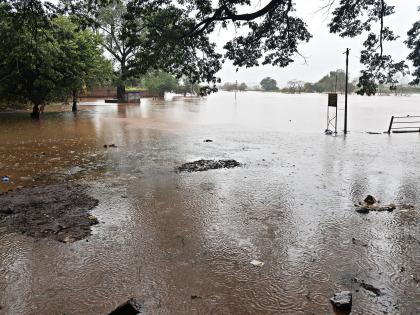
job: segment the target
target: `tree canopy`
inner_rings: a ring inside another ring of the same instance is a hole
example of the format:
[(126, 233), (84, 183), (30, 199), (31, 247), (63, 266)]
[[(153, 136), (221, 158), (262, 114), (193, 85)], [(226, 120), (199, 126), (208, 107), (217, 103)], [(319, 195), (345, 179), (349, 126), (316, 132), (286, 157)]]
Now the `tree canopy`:
[(39, 1), (16, 0), (12, 2), (0, 2), (0, 40), (2, 44), (0, 50), (0, 98), (14, 102), (31, 103), (33, 107), (33, 117), (39, 117), (39, 106), (56, 99), (67, 97), (70, 91), (79, 90), (87, 86), (98, 83), (107, 78), (107, 71), (111, 68), (104, 58), (101, 50), (98, 46), (98, 37), (89, 31), (78, 31), (76, 26), (71, 21), (64, 17), (58, 17), (51, 13), (48, 6)]
[(261, 87), (266, 91), (274, 91), (278, 90), (277, 84), (276, 80), (269, 77), (265, 77), (260, 83)]
[[(131, 0), (128, 4), (130, 15), (148, 21), (148, 29), (153, 30), (161, 37), (165, 39), (166, 45), (179, 47), (184, 44), (196, 47), (192, 42), (196, 37), (202, 36), (207, 39), (209, 34), (220, 27), (226, 28), (230, 25), (245, 31), (231, 37), (224, 45), (225, 52), (223, 58), (210, 63), (211, 67), (219, 67), (222, 60), (229, 59), (238, 67), (250, 67), (267, 64), (283, 67), (288, 66), (299, 54), (299, 45), (303, 42), (309, 41), (312, 36), (309, 32), (305, 23), (297, 14), (293, 0), (273, 0), (262, 2), (260, 9), (255, 9), (251, 0), (233, 0), (227, 1), (197, 0), (193, 1), (175, 0)], [(403, 61), (394, 61), (392, 57), (386, 53), (384, 43), (399, 38), (386, 24), (388, 17), (395, 13), (395, 8), (385, 0), (328, 0), (324, 10), (331, 10), (332, 19), (329, 24), (330, 32), (338, 34), (343, 37), (352, 37), (367, 34), (360, 60), (364, 68), (360, 76), (358, 93), (371, 95), (376, 92), (378, 84), (395, 84), (397, 74), (407, 75), (409, 66)], [(413, 61), (415, 69), (414, 74), (418, 73), (419, 65), (415, 62), (418, 55), (418, 25), (413, 27), (406, 45), (413, 51), (409, 58)], [(161, 47), (153, 39), (147, 50), (154, 47)], [(202, 76), (201, 79), (209, 79), (214, 75), (215, 71), (206, 71), (211, 76)], [(202, 50), (190, 49), (191, 54), (200, 55)], [(214, 52), (214, 48), (210, 44), (206, 53)], [(209, 54), (206, 62), (216, 55)], [(168, 62), (173, 64), (178, 58), (176, 57)], [(194, 69), (199, 71), (204, 69)]]

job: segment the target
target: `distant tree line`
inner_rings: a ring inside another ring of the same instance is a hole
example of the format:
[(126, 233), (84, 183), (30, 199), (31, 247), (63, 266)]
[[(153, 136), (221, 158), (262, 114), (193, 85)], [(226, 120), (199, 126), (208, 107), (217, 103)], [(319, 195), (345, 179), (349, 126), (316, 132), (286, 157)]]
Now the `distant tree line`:
[[(317, 93), (334, 92), (343, 93), (345, 92), (346, 78), (344, 70), (335, 70), (337, 71), (332, 71), (328, 74), (315, 83), (305, 82), (297, 80), (291, 80), (287, 83), (287, 87), (281, 89), (282, 92), (287, 93)], [(353, 93), (356, 89), (356, 85), (352, 82), (348, 82), (348, 89), (349, 93)]]
[(245, 91), (249, 88), (248, 87), (245, 83), (236, 84), (238, 83), (225, 82), (220, 88), (225, 91), (236, 91), (234, 90), (241, 91)]

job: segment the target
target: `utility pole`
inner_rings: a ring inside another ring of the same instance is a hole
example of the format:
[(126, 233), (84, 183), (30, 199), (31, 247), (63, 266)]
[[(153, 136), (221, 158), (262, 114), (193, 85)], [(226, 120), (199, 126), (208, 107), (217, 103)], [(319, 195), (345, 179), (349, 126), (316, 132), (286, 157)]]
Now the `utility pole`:
[(350, 49), (347, 48), (345, 53), (346, 55), (346, 74), (345, 93), (345, 103), (344, 122), (344, 134), (347, 134), (347, 130), (348, 110), (347, 112), (348, 104), (348, 71), (349, 55)]
[(235, 86), (235, 102), (237, 97), (238, 84), (236, 79)]

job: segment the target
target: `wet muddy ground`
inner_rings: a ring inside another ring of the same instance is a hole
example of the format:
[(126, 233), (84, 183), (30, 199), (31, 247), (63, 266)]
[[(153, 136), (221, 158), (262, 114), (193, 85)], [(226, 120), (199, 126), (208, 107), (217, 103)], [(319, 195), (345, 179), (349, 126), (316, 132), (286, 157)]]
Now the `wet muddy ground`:
[[(146, 100), (140, 105), (115, 105), (87, 104), (77, 116), (67, 113), (48, 113), (39, 123), (28, 121), (26, 115), (0, 114), (1, 128), (7, 131), (0, 134), (0, 175), (8, 175), (11, 182), (0, 184), (2, 190), (65, 183), (82, 185), (83, 193), (100, 202), (89, 213), (100, 220), (86, 240), (67, 243), (10, 232), (7, 226), (0, 223), (0, 314), (106, 314), (132, 297), (140, 301), (146, 314), (335, 314), (329, 299), (337, 292), (351, 291), (353, 300), (352, 314), (420, 314), (420, 178), (418, 174), (420, 139), (418, 134), (393, 135), (365, 133), (386, 131), (390, 115), (418, 114), (420, 97), (351, 98), (350, 135), (324, 136), (326, 96), (318, 95), (285, 96), (277, 94), (239, 93), (236, 105), (232, 93), (219, 93), (206, 99), (176, 98), (165, 101)], [(242, 167), (194, 172), (176, 172), (179, 165), (201, 160), (237, 160)], [(383, 204), (408, 205), (391, 211), (358, 213), (354, 207), (370, 193)], [(116, 144), (115, 148), (104, 148), (104, 144)], [(254, 260), (265, 263), (261, 265), (250, 264)]]

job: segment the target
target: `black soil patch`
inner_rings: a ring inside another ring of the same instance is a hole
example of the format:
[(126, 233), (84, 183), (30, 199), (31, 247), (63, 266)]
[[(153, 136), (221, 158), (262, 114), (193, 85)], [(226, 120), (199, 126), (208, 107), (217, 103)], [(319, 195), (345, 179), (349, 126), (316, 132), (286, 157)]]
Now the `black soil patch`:
[(214, 169), (231, 168), (239, 167), (241, 164), (235, 160), (199, 160), (193, 162), (185, 163), (176, 169), (180, 172), (194, 172), (205, 171)]
[(29, 187), (0, 196), (0, 225), (7, 227), (8, 231), (25, 234), (35, 238), (49, 238), (63, 242), (72, 242), (83, 239), (90, 235), (91, 231), (91, 226), (98, 223), (96, 217), (90, 215), (88, 211), (98, 205), (98, 200), (91, 197), (85, 193), (86, 187), (74, 184), (58, 184), (39, 187)]

